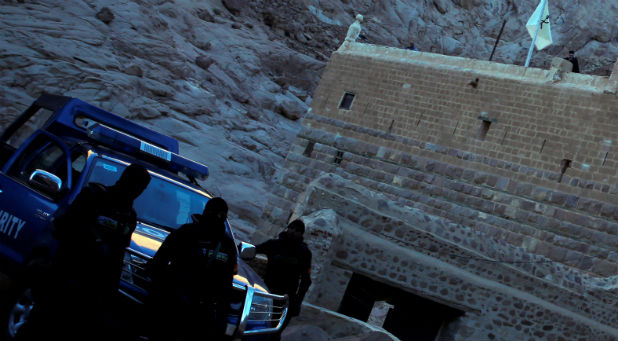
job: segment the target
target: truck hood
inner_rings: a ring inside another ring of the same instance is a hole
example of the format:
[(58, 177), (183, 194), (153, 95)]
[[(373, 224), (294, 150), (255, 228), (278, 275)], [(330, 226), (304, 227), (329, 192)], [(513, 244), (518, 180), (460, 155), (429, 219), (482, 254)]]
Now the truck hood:
[[(137, 227), (132, 236), (130, 247), (132, 250), (149, 258), (152, 258), (161, 245), (163, 240), (166, 238), (169, 233), (165, 230), (141, 223), (138, 223)], [(262, 292), (268, 293), (268, 289), (263, 281), (255, 271), (240, 258), (238, 260), (238, 273), (234, 277), (234, 282), (242, 286), (249, 285)]]
[(238, 274), (234, 276), (234, 281), (239, 284), (244, 285), (249, 285), (253, 287), (257, 290), (268, 294), (268, 290), (262, 279), (254, 270), (241, 259), (238, 259)]

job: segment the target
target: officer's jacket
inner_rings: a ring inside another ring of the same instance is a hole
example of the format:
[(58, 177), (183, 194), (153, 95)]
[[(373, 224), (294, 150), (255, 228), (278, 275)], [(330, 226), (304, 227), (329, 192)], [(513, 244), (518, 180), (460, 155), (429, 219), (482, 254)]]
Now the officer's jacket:
[(296, 302), (300, 303), (311, 283), (310, 277), (311, 261), (312, 255), (306, 243), (301, 240), (297, 241), (289, 239), (285, 233), (281, 233), (278, 239), (272, 239), (261, 244), (256, 247), (257, 253), (267, 254), (268, 260), (265, 277), (266, 284), (271, 291), (276, 294), (288, 294), (292, 303)]
[(225, 298), (232, 289), (232, 284), (237, 262), (237, 253), (233, 239), (226, 235), (224, 226), (213, 226), (209, 221), (198, 221), (183, 225), (168, 236), (151, 261), (148, 271), (152, 279), (153, 291), (166, 295), (176, 295), (174, 299), (185, 300), (189, 304), (215, 300), (218, 296)]
[(102, 286), (114, 291), (117, 287), (123, 260), (125, 247), (129, 245), (131, 236), (136, 226), (136, 214), (130, 202), (124, 202), (113, 196), (109, 188), (100, 184), (89, 184), (80, 193), (70, 206), (60, 210), (53, 222), (55, 228), (52, 235), (60, 241), (54, 261), (54, 265), (58, 276), (70, 277), (74, 276), (84, 284), (91, 281), (89, 285)]

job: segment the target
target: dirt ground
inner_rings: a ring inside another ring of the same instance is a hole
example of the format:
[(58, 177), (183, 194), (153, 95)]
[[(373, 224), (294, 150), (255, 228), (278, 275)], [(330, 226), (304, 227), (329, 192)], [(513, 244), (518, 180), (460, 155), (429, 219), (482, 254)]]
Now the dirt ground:
[[(293, 318), (281, 337), (281, 341), (325, 341), (329, 340), (338, 341), (397, 341), (397, 339), (383, 330), (367, 325), (367, 324), (309, 304), (304, 304), (300, 316)], [(2, 309), (0, 315), (0, 326), (4, 329), (8, 316), (4, 313), (8, 312), (8, 307), (11, 296), (10, 292), (11, 286), (11, 280), (5, 275), (0, 272), (0, 306)]]

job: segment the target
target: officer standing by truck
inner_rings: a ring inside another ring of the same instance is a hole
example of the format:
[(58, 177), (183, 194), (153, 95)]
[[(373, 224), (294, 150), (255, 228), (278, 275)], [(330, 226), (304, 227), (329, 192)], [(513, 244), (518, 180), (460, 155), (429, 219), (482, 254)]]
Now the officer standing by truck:
[(303, 235), (305, 231), (305, 225), (302, 220), (298, 219), (291, 222), (287, 227), (285, 231), (280, 234), (278, 239), (272, 239), (256, 246), (256, 252), (266, 254), (268, 258), (265, 277), (265, 282), (271, 292), (280, 295), (288, 295), (289, 299), (289, 315), (280, 331), (273, 336), (274, 341), (280, 339), (280, 334), (287, 325), (292, 317), (297, 316), (300, 312), (302, 302), (307, 291), (311, 284), (310, 274), (312, 254), (307, 245), (303, 240)]
[(225, 221), (227, 217), (228, 206), (222, 198), (217, 197), (209, 200), (205, 206), (202, 214), (193, 216), (194, 222), (182, 226), (169, 234), (155, 255), (148, 267), (148, 273), (152, 280), (150, 294), (147, 300), (147, 310), (153, 314), (151, 321), (153, 325), (148, 329), (153, 333), (150, 340), (223, 340), (225, 336), (233, 279), (237, 266), (237, 251), (233, 238), (226, 233)]
[(52, 260), (50, 271), (45, 278), (49, 280), (42, 285), (33, 287), (33, 293), (36, 304), (27, 324), (18, 331), (17, 339), (27, 340), (60, 339), (66, 340), (103, 339), (117, 331), (112, 323), (112, 311), (122, 270), (125, 247), (129, 245), (132, 234), (136, 227), (137, 217), (132, 202), (143, 192), (150, 182), (150, 176), (145, 167), (133, 163), (125, 169), (118, 180), (113, 186), (91, 183), (81, 191), (71, 205), (64, 210), (60, 210), (53, 222), (55, 229), (52, 234), (59, 242), (57, 250)]

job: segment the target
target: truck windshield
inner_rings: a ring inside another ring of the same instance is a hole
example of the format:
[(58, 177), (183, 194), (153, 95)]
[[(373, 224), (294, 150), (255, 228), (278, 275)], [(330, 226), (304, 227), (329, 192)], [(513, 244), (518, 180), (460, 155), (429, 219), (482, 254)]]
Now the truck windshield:
[[(147, 189), (134, 201), (134, 207), (140, 221), (151, 224), (175, 229), (186, 223), (191, 222), (191, 214), (201, 214), (208, 199), (205, 195), (172, 180), (151, 172), (151, 181)], [(88, 184), (94, 182), (109, 186), (114, 184), (118, 179), (126, 166), (122, 164), (106, 159), (97, 158), (87, 180)]]

